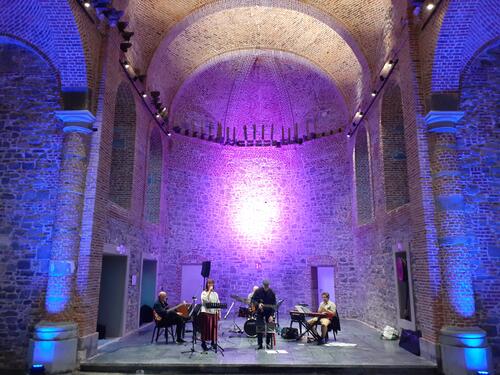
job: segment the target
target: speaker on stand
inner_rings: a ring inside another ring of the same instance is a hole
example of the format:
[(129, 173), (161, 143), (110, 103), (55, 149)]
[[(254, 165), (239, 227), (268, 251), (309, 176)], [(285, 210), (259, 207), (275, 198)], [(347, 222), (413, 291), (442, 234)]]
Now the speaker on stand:
[(210, 274), (211, 264), (211, 262), (209, 261), (206, 261), (202, 262), (201, 276), (203, 277), (203, 283), (202, 290), (204, 290), (206, 283), (206, 278), (208, 278)]

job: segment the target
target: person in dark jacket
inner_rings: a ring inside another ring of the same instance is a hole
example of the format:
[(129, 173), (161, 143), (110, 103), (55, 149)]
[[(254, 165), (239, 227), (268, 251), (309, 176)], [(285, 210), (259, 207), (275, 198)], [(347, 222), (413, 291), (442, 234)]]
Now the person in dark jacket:
[(161, 291), (158, 296), (158, 299), (155, 303), (153, 309), (160, 319), (158, 323), (159, 325), (164, 327), (172, 325), (176, 325), (176, 331), (177, 343), (182, 343), (186, 342), (182, 339), (182, 334), (184, 327), (185, 323), (184, 319), (175, 312), (176, 307), (169, 309), (167, 301), (167, 292)]
[[(256, 316), (258, 344), (257, 350), (262, 349), (263, 347), (263, 333), (267, 325), (274, 325), (274, 317), (276, 302), (276, 296), (273, 290), (271, 289), (269, 280), (264, 280), (262, 283), (262, 287), (258, 288), (254, 293), (252, 297), (252, 302), (256, 307), (257, 316)], [(272, 334), (266, 331), (266, 348), (271, 350), (271, 342)]]

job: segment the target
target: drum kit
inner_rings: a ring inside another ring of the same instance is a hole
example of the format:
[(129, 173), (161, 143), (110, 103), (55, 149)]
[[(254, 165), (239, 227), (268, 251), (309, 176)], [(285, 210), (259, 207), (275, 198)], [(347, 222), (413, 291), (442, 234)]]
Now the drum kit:
[(247, 298), (240, 297), (236, 295), (230, 295), (231, 298), (247, 306), (240, 306), (238, 310), (237, 316), (246, 319), (243, 327), (243, 331), (241, 331), (235, 322), (235, 326), (239, 329), (238, 333), (245, 333), (248, 337), (253, 338), (257, 337), (256, 318), (256, 313), (255, 308), (249, 306), (250, 302)]

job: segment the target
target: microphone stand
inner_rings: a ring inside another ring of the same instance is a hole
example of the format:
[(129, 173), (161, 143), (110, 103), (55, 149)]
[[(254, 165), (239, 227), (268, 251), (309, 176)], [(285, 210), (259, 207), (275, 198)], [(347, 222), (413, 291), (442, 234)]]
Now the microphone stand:
[(191, 349), (186, 351), (182, 351), (181, 354), (183, 354), (190, 353), (189, 358), (191, 358), (194, 353), (199, 353), (197, 352), (199, 351), (195, 350), (196, 337), (197, 333), (196, 324), (196, 317), (197, 317), (199, 313), (199, 309), (197, 309), (196, 301), (196, 297), (192, 297), (192, 300), (193, 308), (191, 311), (190, 317), (192, 320), (192, 343)]

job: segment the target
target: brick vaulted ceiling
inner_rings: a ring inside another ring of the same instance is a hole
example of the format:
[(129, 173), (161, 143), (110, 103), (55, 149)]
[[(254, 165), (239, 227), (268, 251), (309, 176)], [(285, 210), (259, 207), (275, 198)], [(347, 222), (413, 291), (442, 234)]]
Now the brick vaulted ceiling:
[[(124, 0), (129, 28), (135, 32), (132, 48), (127, 55), (133, 65), (148, 74), (148, 88), (161, 90), (163, 103), (170, 105), (188, 77), (206, 64), (212, 64), (219, 59), (226, 59), (228, 53), (235, 55), (236, 51), (267, 50), (287, 52), (308, 61), (326, 74), (338, 88), (349, 113), (353, 112), (360, 105), (382, 61), (388, 57), (393, 37), (395, 20), (399, 17), (391, 0), (303, 0), (224, 0), (220, 1), (206, 0), (129, 0), (127, 5)], [(398, 0), (397, 4), (406, 2)]]

